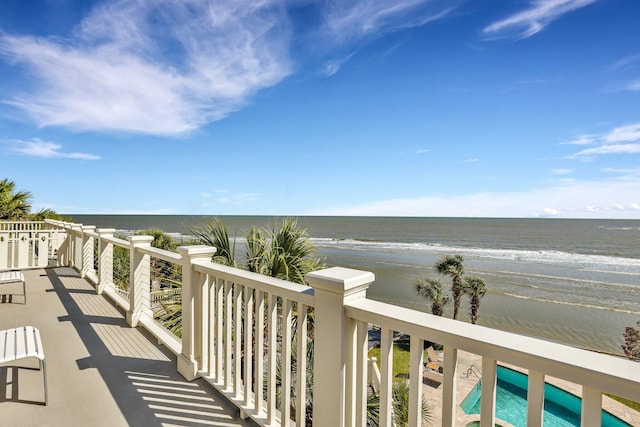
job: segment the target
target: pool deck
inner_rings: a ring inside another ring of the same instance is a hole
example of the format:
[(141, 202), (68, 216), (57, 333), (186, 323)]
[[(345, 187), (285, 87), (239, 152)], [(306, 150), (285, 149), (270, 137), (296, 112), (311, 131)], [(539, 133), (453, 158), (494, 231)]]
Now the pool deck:
[[(465, 426), (470, 422), (479, 420), (479, 414), (465, 414), (460, 405), (465, 398), (477, 383), (479, 379), (474, 375), (466, 376), (469, 367), (473, 365), (481, 374), (481, 357), (471, 353), (458, 351), (458, 377), (456, 393), (456, 426)], [(640, 426), (640, 413), (623, 404), (603, 395), (602, 408), (633, 426)], [(423, 386), (423, 395), (430, 401), (434, 410), (430, 426), (441, 426), (442, 400), (442, 385), (430, 383)], [(582, 395), (582, 386), (556, 378), (547, 376), (544, 381), (578, 396)], [(499, 364), (526, 374), (527, 370), (511, 365), (499, 362)], [(501, 421), (502, 426), (508, 427), (512, 424)]]

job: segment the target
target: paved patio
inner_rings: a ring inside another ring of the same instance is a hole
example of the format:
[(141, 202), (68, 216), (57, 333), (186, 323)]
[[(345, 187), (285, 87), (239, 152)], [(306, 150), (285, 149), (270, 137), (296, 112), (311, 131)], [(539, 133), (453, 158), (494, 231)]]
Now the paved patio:
[(237, 409), (203, 380), (188, 382), (177, 372), (175, 356), (142, 329), (128, 327), (121, 312), (105, 298), (96, 294), (92, 285), (80, 278), (74, 270), (67, 268), (49, 268), (24, 271), (27, 286), (28, 304), (23, 304), (22, 287), (20, 283), (0, 285), (0, 329), (29, 325), (37, 327), (41, 333), (46, 356), (49, 390), (49, 406), (43, 406), (44, 397), (42, 375), (36, 368), (37, 361), (14, 362), (0, 366), (0, 409), (2, 425), (17, 426), (256, 426), (252, 421), (239, 419)]

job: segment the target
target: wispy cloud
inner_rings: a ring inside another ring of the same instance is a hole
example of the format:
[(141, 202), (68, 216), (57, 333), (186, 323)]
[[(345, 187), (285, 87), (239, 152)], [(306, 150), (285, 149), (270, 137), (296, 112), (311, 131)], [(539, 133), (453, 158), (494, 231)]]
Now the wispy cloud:
[(335, 74), (339, 71), (343, 64), (345, 64), (354, 54), (352, 53), (344, 57), (327, 60), (323, 65), (324, 67), (322, 73), (325, 77), (329, 77)]
[(290, 35), (286, 14), (279, 0), (222, 2), (214, 3), (203, 0), (194, 0), (189, 2), (117, 0), (97, 7), (83, 20), (70, 39), (28, 37), (0, 34), (0, 54), (25, 67), (34, 77), (34, 89), (20, 93), (5, 102), (23, 111), (40, 126), (56, 125), (78, 130), (118, 131), (160, 135), (176, 135), (191, 131), (201, 125), (221, 118), (238, 109), (259, 89), (275, 85), (292, 72), (287, 52)]
[(464, 160), (460, 163), (473, 163), (478, 162), (481, 160), (477, 158), (469, 158)]
[(640, 79), (638, 80), (636, 80), (630, 83), (626, 86), (626, 89), (632, 91), (640, 91)]
[(614, 129), (604, 136), (607, 142), (631, 142), (635, 141), (640, 140), (640, 123), (634, 123), (636, 124), (625, 125)]
[(423, 154), (430, 152), (432, 151), (429, 149), (418, 149), (417, 151), (416, 149), (416, 154), (420, 155)]
[[(460, 0), (329, 0), (324, 8), (323, 13), (324, 24), (319, 31), (319, 37), (323, 40), (322, 44), (332, 50), (327, 56), (337, 56), (324, 62), (323, 75), (328, 76), (334, 75), (353, 55), (353, 49), (368, 39), (373, 39), (387, 33), (391, 33), (408, 28), (418, 27), (443, 18), (449, 15), (457, 6)], [(345, 48), (352, 51), (348, 54), (335, 53)], [(388, 50), (383, 57), (389, 54)], [(400, 46), (396, 45), (392, 50)]]
[(596, 146), (584, 149), (567, 157), (584, 160), (592, 160), (597, 156), (601, 155), (620, 154), (636, 154), (640, 153), (640, 123), (636, 123), (615, 128), (610, 131), (600, 135), (591, 135), (586, 138), (583, 136), (578, 137), (577, 141), (584, 139), (589, 140), (588, 144), (579, 144), (573, 141), (573, 144), (580, 145), (596, 145)]
[(403, 28), (417, 27), (442, 18), (449, 14), (456, 6), (456, 2), (440, 0), (332, 0), (327, 5), (325, 15), (325, 32), (334, 42), (339, 43), (356, 40), (369, 35), (377, 35), (384, 33), (393, 32)]
[(595, 136), (591, 135), (586, 135), (582, 134), (584, 135), (579, 135), (572, 140), (564, 143), (562, 144), (577, 145), (591, 145), (596, 143), (596, 139)]
[(11, 141), (10, 144), (9, 150), (16, 153), (28, 156), (46, 158), (64, 158), (84, 160), (99, 160), (100, 156), (92, 154), (76, 152), (67, 152), (59, 151), (62, 149), (62, 145), (34, 138), (30, 141), (16, 140)]
[(640, 64), (640, 54), (633, 54), (624, 57), (618, 60), (609, 67), (610, 69), (615, 70), (626, 70), (634, 67)]
[(541, 31), (552, 22), (565, 14), (584, 7), (597, 1), (598, 0), (531, 0), (528, 8), (501, 20), (494, 22), (483, 29), (484, 38), (491, 39), (509, 38), (522, 39), (527, 38)]

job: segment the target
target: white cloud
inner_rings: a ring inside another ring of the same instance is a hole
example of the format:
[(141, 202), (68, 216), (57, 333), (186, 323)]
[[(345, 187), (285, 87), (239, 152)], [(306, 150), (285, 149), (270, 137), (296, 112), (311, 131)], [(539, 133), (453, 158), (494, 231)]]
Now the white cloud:
[(353, 55), (353, 52), (345, 57), (337, 59), (333, 59), (325, 61), (324, 66), (322, 73), (325, 77), (329, 77), (337, 73), (340, 69)]
[(472, 163), (479, 162), (480, 159), (476, 158), (469, 158), (464, 160), (460, 163)]
[(622, 126), (614, 129), (604, 136), (607, 142), (631, 142), (635, 141), (640, 140), (640, 123), (633, 124)]
[(541, 31), (552, 22), (565, 14), (581, 8), (593, 3), (598, 0), (532, 0), (529, 7), (506, 18), (492, 23), (483, 29), (484, 36), (489, 39), (495, 39), (509, 37), (513, 37), (519, 39), (527, 38)]
[(417, 151), (416, 149), (416, 154), (418, 154), (418, 155), (427, 153), (431, 151), (430, 149), (418, 149)]
[(636, 80), (627, 85), (626, 89), (632, 91), (640, 91), (640, 80)]
[(60, 151), (62, 149), (62, 145), (34, 138), (30, 141), (16, 140), (12, 141), (13, 146), (9, 147), (10, 151), (24, 155), (29, 156), (47, 158), (66, 158), (84, 160), (99, 160), (101, 156), (85, 153), (73, 152), (69, 153)]
[(584, 149), (572, 155), (567, 158), (586, 160), (593, 160), (597, 155), (618, 154), (636, 154), (640, 153), (640, 123), (636, 123), (618, 127), (600, 135), (582, 135), (569, 144), (582, 145), (596, 145), (595, 147)]
[(324, 32), (329, 39), (338, 44), (359, 39), (366, 36), (375, 35), (388, 32), (392, 32), (402, 28), (417, 27), (442, 18), (449, 14), (455, 7), (455, 2), (440, 0), (336, 0), (328, 2), (325, 13), (325, 25)]
[(267, 0), (257, 3), (250, 0), (212, 3), (204, 0), (177, 2), (168, 0), (151, 2), (118, 0), (98, 6), (82, 22), (70, 40), (0, 34), (0, 53), (27, 68), (35, 78), (35, 89), (17, 95), (6, 102), (23, 111), (40, 126), (62, 126), (77, 130), (120, 131), (160, 135), (175, 135), (188, 132), (208, 122), (219, 119), (238, 109), (258, 90), (275, 85), (292, 72), (287, 52), (290, 36), (285, 12), (279, 0)]
[(592, 148), (583, 150), (579, 152), (572, 156), (576, 158), (583, 157), (591, 157), (596, 155), (607, 154), (636, 154), (640, 153), (640, 143), (636, 144), (632, 143), (630, 144), (607, 144)]
[(595, 143), (596, 141), (595, 137), (592, 135), (578, 135), (577, 137), (572, 140), (568, 142), (563, 143), (565, 144), (574, 145), (590, 145)]
[(640, 170), (629, 171), (624, 175), (613, 177), (599, 181), (581, 181), (564, 182), (527, 191), (498, 193), (481, 193), (450, 196), (430, 196), (413, 198), (382, 200), (360, 205), (329, 209), (312, 213), (322, 215), (405, 216), (449, 216), (472, 217), (543, 217), (550, 216), (570, 218), (624, 218), (637, 219), (640, 206), (637, 199), (640, 192)]

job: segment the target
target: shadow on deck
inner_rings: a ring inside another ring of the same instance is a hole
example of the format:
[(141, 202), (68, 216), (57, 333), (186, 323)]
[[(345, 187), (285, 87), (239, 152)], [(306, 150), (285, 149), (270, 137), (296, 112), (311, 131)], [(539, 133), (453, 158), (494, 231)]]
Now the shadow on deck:
[(21, 285), (1, 285), (0, 290), (0, 330), (29, 324), (40, 329), (46, 356), (49, 387), (49, 406), (43, 406), (44, 395), (41, 373), (31, 368), (37, 367), (37, 360), (0, 366), (0, 408), (3, 425), (40, 426), (44, 425), (91, 426), (255, 426), (252, 421), (239, 419), (237, 409), (203, 380), (187, 381), (176, 371), (176, 357), (142, 329), (130, 328), (126, 323), (123, 313), (102, 296), (96, 294), (93, 286), (68, 267), (24, 271), (27, 285), (28, 304), (22, 304)]

